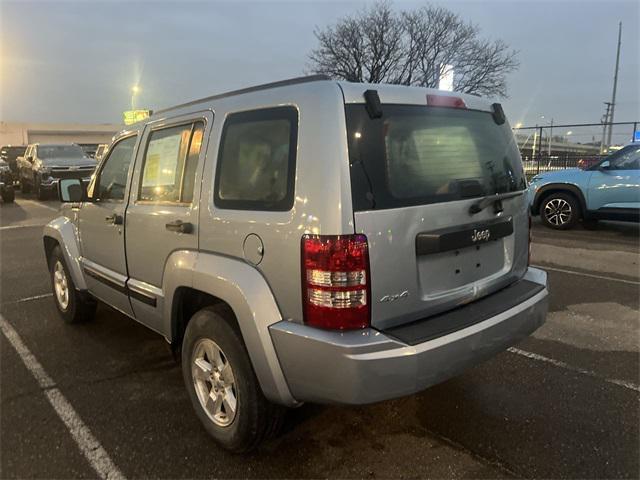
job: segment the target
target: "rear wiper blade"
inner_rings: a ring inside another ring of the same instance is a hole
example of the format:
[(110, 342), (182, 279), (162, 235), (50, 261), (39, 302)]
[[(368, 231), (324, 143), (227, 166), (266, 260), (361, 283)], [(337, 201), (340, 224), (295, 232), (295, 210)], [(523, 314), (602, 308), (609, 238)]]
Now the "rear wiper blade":
[(493, 204), (495, 207), (495, 213), (499, 213), (503, 211), (502, 206), (502, 200), (511, 198), (519, 196), (524, 194), (524, 190), (521, 191), (504, 193), (500, 194), (495, 194), (486, 196), (471, 205), (469, 209), (469, 214), (475, 214), (480, 212), (490, 205)]

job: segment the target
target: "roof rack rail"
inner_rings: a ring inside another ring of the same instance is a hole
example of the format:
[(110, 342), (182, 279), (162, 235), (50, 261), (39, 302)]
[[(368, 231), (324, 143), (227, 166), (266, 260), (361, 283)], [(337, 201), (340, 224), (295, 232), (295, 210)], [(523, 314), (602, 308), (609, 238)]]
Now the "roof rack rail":
[(202, 98), (185, 103), (163, 109), (155, 111), (154, 114), (158, 114), (193, 105), (203, 102), (252, 92), (285, 86), (305, 83), (324, 80), (332, 80), (332, 78), (323, 74), (316, 75), (303, 76), (259, 85), (255, 86), (231, 91)]

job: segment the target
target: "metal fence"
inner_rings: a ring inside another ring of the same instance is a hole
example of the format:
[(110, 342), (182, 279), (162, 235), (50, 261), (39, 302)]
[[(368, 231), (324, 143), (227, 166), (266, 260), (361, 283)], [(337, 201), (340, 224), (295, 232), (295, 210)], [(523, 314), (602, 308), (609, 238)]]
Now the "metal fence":
[[(587, 168), (599, 162), (602, 158), (640, 136), (638, 129), (640, 122), (615, 122), (617, 123), (601, 124), (538, 125), (531, 127), (519, 127), (513, 128), (523, 161), (526, 175), (530, 177), (541, 172), (573, 168)], [(608, 145), (609, 130), (612, 139)]]

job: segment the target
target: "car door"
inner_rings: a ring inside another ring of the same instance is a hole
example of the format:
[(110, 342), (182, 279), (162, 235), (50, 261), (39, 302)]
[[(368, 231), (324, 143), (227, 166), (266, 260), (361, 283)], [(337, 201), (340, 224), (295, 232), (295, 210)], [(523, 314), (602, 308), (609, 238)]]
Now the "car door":
[(589, 210), (615, 214), (622, 213), (630, 213), (634, 210), (640, 209), (640, 144), (630, 145), (611, 155), (601, 163), (599, 168), (594, 169), (589, 182), (588, 203)]
[(117, 140), (110, 152), (101, 164), (97, 173), (87, 189), (88, 201), (83, 203), (79, 211), (79, 233), (82, 255), (82, 265), (89, 291), (98, 298), (129, 316), (134, 316), (129, 300), (126, 283), (128, 277), (124, 241), (126, 203), (130, 173), (133, 167), (132, 163), (136, 150), (138, 132), (130, 132)]
[(128, 287), (132, 306), (137, 320), (162, 334), (169, 333), (163, 331), (163, 311), (165, 299), (165, 289), (164, 274), (171, 254), (175, 252), (196, 251), (198, 247), (198, 201), (200, 190), (201, 167), (206, 149), (205, 143), (213, 117), (210, 111), (198, 115), (163, 121), (151, 125), (141, 140), (141, 154), (135, 167), (127, 212), (127, 225), (126, 246), (129, 275)]

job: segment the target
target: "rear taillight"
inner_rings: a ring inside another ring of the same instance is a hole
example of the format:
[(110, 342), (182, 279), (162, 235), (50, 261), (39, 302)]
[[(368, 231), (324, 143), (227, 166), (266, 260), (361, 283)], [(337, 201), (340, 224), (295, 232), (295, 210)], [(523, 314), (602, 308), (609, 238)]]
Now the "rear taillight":
[(368, 248), (366, 235), (303, 235), (301, 249), (302, 265), (302, 287), (304, 319), (308, 325), (322, 328), (343, 330), (364, 328), (370, 325), (370, 282)]
[(532, 233), (532, 217), (530, 212), (529, 211), (528, 218), (529, 227), (528, 240), (528, 261), (527, 265), (530, 266), (531, 262), (531, 253)]
[(445, 95), (441, 95), (427, 94), (426, 97), (428, 106), (444, 107), (455, 108), (460, 108), (467, 109), (466, 105), (463, 99), (459, 97)]

